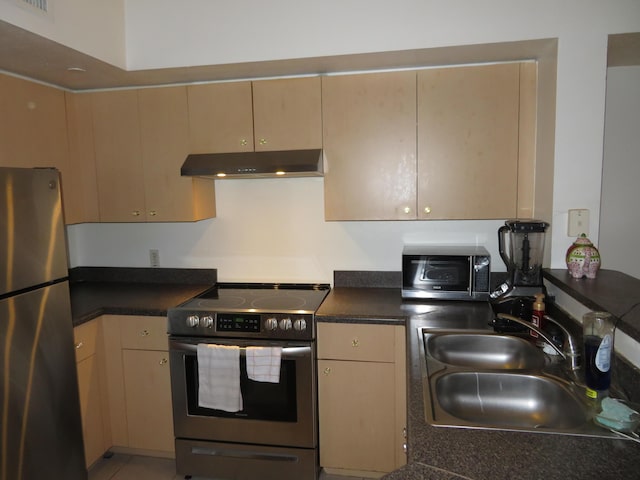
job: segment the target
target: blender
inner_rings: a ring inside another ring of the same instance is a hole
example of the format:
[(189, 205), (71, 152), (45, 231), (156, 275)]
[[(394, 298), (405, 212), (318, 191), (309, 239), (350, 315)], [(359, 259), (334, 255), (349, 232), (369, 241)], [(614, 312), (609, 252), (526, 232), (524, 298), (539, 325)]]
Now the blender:
[[(542, 275), (542, 264), (544, 252), (545, 232), (549, 224), (539, 220), (507, 220), (504, 225), (498, 230), (499, 252), (507, 268), (507, 278), (491, 295), (491, 302), (495, 313), (507, 313), (522, 318), (531, 318), (531, 311), (534, 295), (541, 293), (545, 294)], [(519, 331), (522, 328), (511, 325)]]

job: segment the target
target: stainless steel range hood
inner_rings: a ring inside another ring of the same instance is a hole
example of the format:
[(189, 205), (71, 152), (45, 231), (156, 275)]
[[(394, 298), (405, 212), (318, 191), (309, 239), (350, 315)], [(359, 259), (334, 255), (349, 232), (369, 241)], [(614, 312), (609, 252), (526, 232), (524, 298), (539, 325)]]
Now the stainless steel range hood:
[(208, 177), (220, 179), (237, 178), (255, 178), (296, 177), (323, 176), (322, 150), (320, 149), (306, 150), (255, 152), (222, 153), (214, 154), (189, 154), (181, 168), (181, 176), (189, 176)]

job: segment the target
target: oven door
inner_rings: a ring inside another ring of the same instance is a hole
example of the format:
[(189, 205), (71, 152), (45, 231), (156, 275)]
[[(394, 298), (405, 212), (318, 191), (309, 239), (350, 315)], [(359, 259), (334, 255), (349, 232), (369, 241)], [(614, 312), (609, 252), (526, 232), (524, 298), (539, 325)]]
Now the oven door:
[[(317, 444), (315, 345), (310, 342), (280, 341), (260, 341), (170, 337), (170, 361), (175, 437), (209, 441), (230, 442), (311, 448), (315, 448)], [(197, 343), (205, 343), (240, 347), (241, 376), (240, 383), (243, 402), (243, 410), (233, 413), (198, 406), (198, 374)], [(247, 378), (245, 351), (247, 346), (264, 347), (281, 346), (282, 350), (280, 380), (278, 384), (253, 381)]]

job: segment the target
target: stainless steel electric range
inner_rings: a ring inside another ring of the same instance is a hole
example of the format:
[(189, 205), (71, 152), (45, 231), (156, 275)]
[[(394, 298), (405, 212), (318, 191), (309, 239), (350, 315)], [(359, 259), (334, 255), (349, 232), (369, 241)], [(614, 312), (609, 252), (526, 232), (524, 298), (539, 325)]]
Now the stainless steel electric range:
[[(289, 478), (314, 480), (318, 478), (317, 382), (314, 314), (329, 291), (328, 284), (249, 284), (221, 283), (182, 305), (168, 311), (168, 330), (170, 337), (170, 359), (177, 472), (186, 476), (195, 475), (219, 479), (248, 480), (257, 478), (278, 480)], [(260, 377), (267, 370), (276, 377)]]

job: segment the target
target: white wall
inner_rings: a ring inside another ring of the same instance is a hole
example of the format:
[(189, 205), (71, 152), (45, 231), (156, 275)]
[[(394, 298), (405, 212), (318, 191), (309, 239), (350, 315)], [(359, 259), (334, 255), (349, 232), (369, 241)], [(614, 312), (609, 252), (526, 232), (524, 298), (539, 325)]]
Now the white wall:
[(638, 251), (638, 239), (640, 235), (640, 169), (640, 66), (609, 68), (607, 78), (606, 113), (600, 239), (598, 247), (602, 257), (602, 267), (617, 270), (640, 279), (640, 255)]
[(497, 229), (504, 222), (494, 221), (456, 222), (452, 221), (426, 222), (324, 222), (323, 181), (320, 177), (291, 179), (216, 180), (218, 218), (191, 224), (101, 224), (72, 226), (68, 228), (72, 265), (149, 266), (149, 248), (159, 249), (161, 266), (218, 268), (219, 279), (225, 281), (333, 282), (333, 270), (400, 270), (403, 243), (452, 243), (489, 244), (498, 270), (505, 270), (497, 251)]
[[(550, 266), (563, 269), (565, 251), (574, 239), (567, 236), (567, 210), (574, 208), (589, 208), (591, 215), (590, 238), (598, 244), (606, 79), (607, 34), (640, 31), (640, 3), (636, 0), (568, 0), (561, 2), (554, 0), (488, 0), (480, 3), (472, 0), (400, 0), (395, 2), (365, 0), (312, 2), (305, 0), (276, 0), (266, 3), (247, 0), (209, 1), (138, 0), (126, 2), (128, 67), (132, 69), (253, 61), (496, 42), (552, 37), (559, 38), (554, 186)], [(476, 232), (494, 242), (496, 224), (472, 222), (399, 222), (333, 225), (311, 216), (294, 222), (300, 230), (319, 233), (309, 239), (308, 252), (331, 252), (329, 264), (336, 268), (367, 265), (372, 269), (386, 269), (399, 264), (397, 247), (405, 237), (419, 231), (426, 235), (437, 235), (445, 225), (450, 234), (472, 240)], [(220, 218), (202, 224), (162, 226), (163, 237), (173, 239), (163, 250), (172, 263), (189, 265), (194, 258), (183, 253), (183, 239), (202, 237), (197, 248), (197, 258), (209, 264), (227, 265), (225, 277), (236, 278), (245, 275), (245, 267), (258, 257), (271, 266), (283, 259), (273, 245), (289, 245), (288, 233), (272, 229), (268, 243), (244, 241), (242, 248), (219, 242), (241, 229), (239, 217), (223, 218), (227, 194), (243, 205), (253, 192), (254, 184), (243, 183), (218, 188)], [(141, 252), (147, 248), (148, 238), (159, 226), (92, 226), (71, 227), (72, 261), (80, 265), (106, 265), (127, 264), (122, 250), (111, 250), (111, 231), (128, 238), (127, 251)], [(302, 180), (296, 185), (315, 186), (298, 199), (299, 206), (279, 204), (269, 195), (263, 205), (282, 218), (293, 218), (299, 209), (314, 211), (321, 200), (321, 189), (311, 180)], [(315, 253), (302, 254), (302, 264), (317, 264)], [(577, 165), (589, 175), (575, 176)], [(495, 255), (494, 266), (502, 268), (500, 259)], [(260, 184), (259, 191), (277, 188)]]
[(104, 61), (123, 68), (126, 66), (125, 29), (125, 0), (48, 0), (48, 16), (43, 14), (20, 0), (0, 0), (0, 19), (66, 46), (70, 47)]

